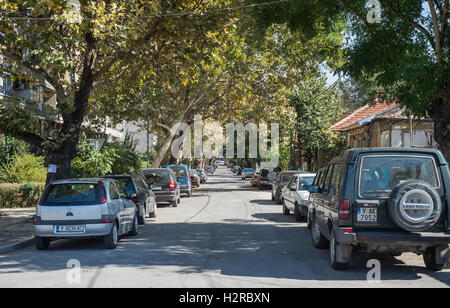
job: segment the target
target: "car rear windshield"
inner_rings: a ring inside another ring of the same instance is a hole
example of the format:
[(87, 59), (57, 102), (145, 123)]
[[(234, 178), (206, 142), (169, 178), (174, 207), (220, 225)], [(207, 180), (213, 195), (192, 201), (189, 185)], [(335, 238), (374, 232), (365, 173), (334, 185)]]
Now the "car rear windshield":
[(131, 195), (132, 193), (136, 193), (133, 183), (131, 179), (132, 178), (124, 177), (117, 177), (119, 178), (115, 178), (121, 185), (125, 190), (128, 195)]
[(186, 169), (182, 167), (170, 167), (170, 169), (174, 172), (176, 177), (179, 178), (186, 177)]
[(147, 183), (151, 185), (151, 184), (169, 182), (170, 180), (169, 171), (167, 170), (153, 170), (149, 171), (145, 171), (143, 174)]
[(66, 183), (62, 184), (55, 184), (49, 187), (49, 189), (47, 190), (43, 199), (43, 205), (69, 205), (67, 204), (76, 205), (88, 205), (99, 204), (104, 195), (103, 190), (99, 184), (93, 183)]
[(396, 186), (410, 180), (420, 180), (428, 183), (435, 188), (439, 188), (439, 182), (435, 162), (432, 157), (406, 156), (367, 156), (362, 158), (362, 164), (360, 173), (359, 188), (361, 197), (387, 197)]

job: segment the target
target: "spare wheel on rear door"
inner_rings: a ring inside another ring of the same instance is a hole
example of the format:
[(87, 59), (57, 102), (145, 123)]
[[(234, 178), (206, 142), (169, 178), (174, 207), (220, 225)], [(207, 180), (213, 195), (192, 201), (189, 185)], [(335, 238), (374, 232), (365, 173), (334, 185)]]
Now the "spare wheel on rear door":
[(418, 180), (411, 180), (400, 184), (393, 189), (388, 202), (388, 211), (391, 218), (399, 227), (407, 231), (414, 232), (418, 232), (427, 230), (434, 226), (441, 216), (442, 210), (442, 203), (438, 192), (431, 185), (426, 182)]

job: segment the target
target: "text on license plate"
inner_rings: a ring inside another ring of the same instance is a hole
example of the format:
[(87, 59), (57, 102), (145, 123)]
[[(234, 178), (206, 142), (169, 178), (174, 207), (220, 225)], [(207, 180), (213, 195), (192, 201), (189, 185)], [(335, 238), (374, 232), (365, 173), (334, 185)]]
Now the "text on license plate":
[(377, 222), (377, 208), (358, 208), (357, 211), (357, 221), (362, 222)]
[(57, 233), (85, 233), (86, 229), (86, 226), (84, 225), (61, 225), (63, 226), (56, 225), (54, 228), (54, 232)]

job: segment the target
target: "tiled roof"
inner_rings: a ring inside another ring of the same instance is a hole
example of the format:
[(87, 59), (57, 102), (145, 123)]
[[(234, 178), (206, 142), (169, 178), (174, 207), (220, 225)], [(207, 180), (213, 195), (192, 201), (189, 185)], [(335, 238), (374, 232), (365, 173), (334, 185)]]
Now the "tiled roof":
[(366, 105), (357, 109), (348, 115), (344, 117), (335, 123), (330, 129), (336, 131), (343, 131), (347, 128), (356, 124), (360, 121), (367, 118), (371, 116), (375, 116), (381, 113), (383, 113), (399, 105), (392, 103), (388, 103), (382, 102), (384, 103), (378, 103), (371, 105)]

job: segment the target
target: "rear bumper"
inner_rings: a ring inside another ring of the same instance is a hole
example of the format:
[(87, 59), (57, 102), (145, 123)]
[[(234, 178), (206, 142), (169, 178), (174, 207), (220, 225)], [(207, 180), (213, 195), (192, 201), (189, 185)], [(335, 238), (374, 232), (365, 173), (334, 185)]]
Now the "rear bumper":
[(345, 228), (339, 228), (335, 230), (338, 243), (355, 244), (384, 244), (393, 243), (401, 245), (419, 245), (428, 244), (432, 245), (445, 244), (450, 244), (450, 233), (420, 232), (413, 233), (403, 232), (372, 232), (368, 231), (360, 232), (345, 232)]
[[(105, 236), (110, 234), (113, 224), (111, 223), (90, 223), (86, 225), (86, 233), (58, 233), (54, 232), (54, 224), (43, 224), (34, 226), (34, 232), (35, 236), (41, 237), (60, 238), (79, 238), (96, 237)], [(81, 222), (76, 224), (82, 224)]]
[(180, 185), (180, 192), (182, 193), (186, 193), (190, 192), (191, 188), (191, 186), (185, 185)]
[(162, 202), (171, 202), (177, 199), (177, 195), (175, 191), (161, 191), (157, 192), (153, 191), (155, 195), (157, 203)]

